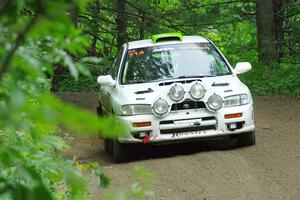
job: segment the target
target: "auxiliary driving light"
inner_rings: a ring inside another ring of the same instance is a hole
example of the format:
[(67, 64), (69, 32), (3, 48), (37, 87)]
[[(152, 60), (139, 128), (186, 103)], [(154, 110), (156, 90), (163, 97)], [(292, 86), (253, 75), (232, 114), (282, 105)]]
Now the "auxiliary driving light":
[(170, 89), (169, 94), (169, 95), (172, 100), (177, 102), (178, 101), (182, 100), (184, 97), (184, 93), (185, 93), (183, 88), (182, 87), (178, 85), (175, 85)]
[(153, 105), (153, 110), (156, 114), (161, 115), (162, 115), (166, 114), (169, 110), (169, 106), (167, 102), (168, 101), (166, 101), (162, 99), (158, 99), (158, 101), (157, 99)]
[(222, 97), (218, 95), (214, 94), (215, 95), (210, 96), (208, 100), (207, 105), (208, 105), (210, 109), (214, 110), (218, 110), (222, 108), (223, 102)]
[(190, 90), (190, 93), (192, 97), (193, 98), (197, 100), (199, 100), (204, 97), (205, 91), (205, 89), (203, 85), (197, 83), (193, 85)]

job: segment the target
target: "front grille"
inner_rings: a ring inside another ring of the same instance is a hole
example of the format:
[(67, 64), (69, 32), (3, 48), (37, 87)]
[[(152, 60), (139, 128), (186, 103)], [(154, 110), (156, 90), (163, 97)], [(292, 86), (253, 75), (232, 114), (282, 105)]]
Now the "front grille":
[(171, 111), (184, 110), (193, 109), (206, 108), (206, 106), (204, 102), (200, 101), (196, 102), (197, 101), (188, 100), (186, 100), (180, 103), (178, 103), (172, 104)]
[(173, 134), (180, 133), (191, 132), (198, 131), (211, 130), (215, 130), (216, 128), (216, 126), (214, 125), (211, 125), (207, 126), (202, 126), (196, 127), (180, 128), (174, 129), (162, 130), (160, 131), (162, 135), (163, 134)]
[(160, 125), (173, 124), (174, 124), (174, 120), (165, 120), (167, 121), (162, 121), (161, 120)]
[(209, 117), (203, 117), (202, 120), (203, 121), (215, 120), (216, 118), (213, 116)]
[(174, 121), (178, 121), (193, 120), (208, 121), (212, 120), (216, 120), (217, 119), (213, 116), (208, 116), (210, 117), (195, 118), (182, 119), (170, 120), (160, 121), (160, 125), (164, 125), (173, 124), (176, 122)]

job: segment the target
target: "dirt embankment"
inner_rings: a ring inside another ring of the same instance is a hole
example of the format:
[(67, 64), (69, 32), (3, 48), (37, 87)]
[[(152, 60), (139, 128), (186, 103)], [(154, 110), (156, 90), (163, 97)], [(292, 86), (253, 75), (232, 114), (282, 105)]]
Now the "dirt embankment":
[[(112, 185), (122, 189), (128, 189), (132, 179), (133, 166), (140, 165), (155, 173), (159, 179), (153, 188), (156, 196), (152, 199), (179, 200), (252, 199), (288, 199), (295, 200), (300, 199), (300, 99), (278, 97), (254, 97), (256, 125), (257, 145), (244, 148), (232, 148), (228, 150), (222, 149), (222, 145), (217, 143), (205, 142), (193, 144), (181, 144), (139, 149), (131, 162), (120, 164), (114, 164), (110, 157), (104, 153), (102, 142), (95, 137), (88, 136), (81, 138), (73, 137), (70, 155), (75, 154), (76, 158), (82, 162), (97, 161), (112, 179)], [(95, 93), (70, 94), (57, 94), (63, 99), (94, 112), (97, 104)], [(87, 178), (90, 185), (91, 199), (103, 199), (103, 190), (98, 188), (96, 178), (88, 174)]]

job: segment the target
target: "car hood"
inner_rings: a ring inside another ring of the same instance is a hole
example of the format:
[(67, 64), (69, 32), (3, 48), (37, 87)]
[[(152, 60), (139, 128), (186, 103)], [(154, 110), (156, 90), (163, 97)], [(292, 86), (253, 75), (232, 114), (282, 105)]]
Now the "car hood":
[(226, 96), (235, 95), (233, 94), (249, 93), (248, 88), (234, 75), (227, 75), (225, 76), (213, 77), (197, 78), (179, 79), (167, 80), (159, 82), (145, 83), (126, 85), (120, 85), (120, 99), (122, 99), (122, 104), (153, 104), (157, 99), (161, 98), (171, 103), (173, 102), (168, 95), (170, 88), (176, 84), (181, 86), (185, 91), (185, 96), (183, 100), (191, 98), (189, 94), (190, 88), (197, 82), (201, 84), (205, 87), (206, 91), (205, 95), (201, 101), (206, 101), (212, 94), (217, 94), (224, 98)]

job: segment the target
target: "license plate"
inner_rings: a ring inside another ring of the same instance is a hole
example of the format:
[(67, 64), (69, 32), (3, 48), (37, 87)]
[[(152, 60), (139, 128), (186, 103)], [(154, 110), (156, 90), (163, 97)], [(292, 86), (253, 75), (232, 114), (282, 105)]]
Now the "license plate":
[(204, 131), (193, 131), (191, 132), (186, 132), (176, 133), (172, 133), (172, 136), (175, 137), (190, 136), (197, 135), (201, 135), (205, 133)]

